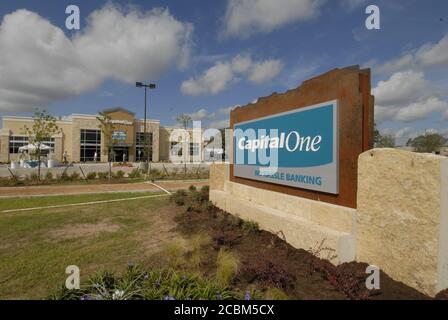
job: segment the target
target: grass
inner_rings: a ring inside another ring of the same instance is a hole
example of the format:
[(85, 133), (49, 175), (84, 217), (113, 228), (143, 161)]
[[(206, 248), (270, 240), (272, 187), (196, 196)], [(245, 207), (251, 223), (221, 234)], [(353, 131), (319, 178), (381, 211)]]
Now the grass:
[[(0, 299), (40, 299), (52, 292), (66, 279), (65, 268), (70, 265), (77, 265), (81, 271), (81, 283), (98, 270), (122, 271), (130, 260), (141, 264), (151, 253), (142, 244), (141, 238), (136, 235), (140, 232), (155, 233), (154, 220), (157, 211), (168, 204), (168, 199), (164, 197), (146, 199), (89, 206), (72, 207), (60, 209), (48, 209), (26, 212), (0, 214)], [(0, 210), (8, 209), (103, 200), (131, 197), (135, 197), (136, 193), (123, 193), (121, 194), (107, 194), (5, 199), (0, 200)], [(114, 231), (108, 231), (112, 226)]]
[(161, 193), (146, 193), (140, 192), (136, 193), (128, 192), (126, 193), (114, 193), (92, 194), (79, 195), (59, 196), (15, 198), (8, 198), (0, 199), (0, 213), (5, 210), (29, 208), (49, 206), (71, 204), (99, 201), (131, 198), (152, 195), (156, 195)]
[(221, 248), (217, 258), (217, 272), (216, 276), (217, 282), (221, 287), (225, 287), (230, 285), (232, 281), (236, 274), (237, 274), (240, 262), (238, 258), (236, 257), (234, 253), (226, 251)]
[(219, 288), (215, 282), (209, 279), (205, 279), (198, 274), (192, 273), (179, 273), (171, 269), (153, 270), (146, 271), (138, 267), (129, 267), (125, 274), (119, 275), (109, 272), (104, 272), (96, 274), (89, 279), (88, 284), (79, 290), (75, 290), (69, 291), (63, 287), (59, 290), (49, 296), (50, 299), (63, 300), (139, 300), (143, 299), (154, 300), (222, 300), (242, 298), (242, 294), (237, 291), (233, 291), (226, 288)]

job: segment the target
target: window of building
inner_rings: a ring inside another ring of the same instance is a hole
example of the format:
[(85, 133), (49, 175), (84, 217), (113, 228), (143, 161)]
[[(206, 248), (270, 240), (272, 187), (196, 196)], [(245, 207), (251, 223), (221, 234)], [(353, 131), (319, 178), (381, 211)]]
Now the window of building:
[(101, 146), (101, 130), (91, 130), (81, 129), (80, 150), (80, 162), (95, 161), (95, 153), (98, 155), (96, 160), (100, 160)]
[(55, 147), (55, 139), (53, 138), (47, 138), (41, 143), (44, 145), (50, 147), (50, 149), (48, 150), (44, 150), (42, 151), (42, 155), (47, 155), (51, 153), (54, 153)]
[(170, 142), (170, 153), (171, 155), (181, 157), (182, 155), (182, 150), (183, 152), (182, 146), (182, 142)]
[(27, 145), (28, 145), (28, 137), (20, 136), (11, 136), (9, 140), (9, 153), (12, 154), (18, 154), (19, 152), (19, 148), (23, 147)]
[[(16, 154), (20, 153), (19, 148), (29, 145), (29, 141), (28, 137), (24, 136), (11, 136), (9, 142), (9, 153), (12, 154)], [(55, 144), (55, 139), (53, 138), (47, 138), (41, 143), (51, 148), (48, 150), (42, 150), (41, 154), (46, 155), (54, 152)]]
[(145, 152), (145, 141), (144, 136), (145, 138), (144, 132), (137, 132), (136, 135), (136, 161), (152, 161), (152, 155), (153, 137), (153, 133), (146, 133), (146, 136), (148, 144), (147, 148), (149, 149), (149, 153), (146, 157)]

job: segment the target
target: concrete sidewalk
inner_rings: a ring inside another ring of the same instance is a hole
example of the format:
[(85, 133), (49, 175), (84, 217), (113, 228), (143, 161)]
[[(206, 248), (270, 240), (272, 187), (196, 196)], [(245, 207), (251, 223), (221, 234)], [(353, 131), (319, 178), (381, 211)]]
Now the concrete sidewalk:
[[(143, 183), (106, 184), (95, 184), (65, 185), (28, 186), (20, 187), (0, 187), (0, 199), (5, 199), (15, 197), (51, 196), (64, 195), (76, 195), (83, 194), (106, 193), (135, 192), (160, 192), (161, 190), (152, 184), (143, 182)], [(182, 189), (188, 189), (189, 186), (194, 185), (197, 187), (201, 187), (209, 184), (209, 180), (190, 180), (188, 181), (156, 181), (155, 183), (159, 186), (170, 191)]]

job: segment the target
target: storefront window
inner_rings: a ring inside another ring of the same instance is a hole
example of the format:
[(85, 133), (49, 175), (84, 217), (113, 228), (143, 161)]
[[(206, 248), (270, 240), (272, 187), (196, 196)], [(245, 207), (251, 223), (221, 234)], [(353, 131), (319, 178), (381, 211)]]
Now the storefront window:
[[(29, 141), (28, 137), (24, 136), (11, 136), (9, 142), (9, 153), (12, 154), (16, 154), (20, 153), (19, 148), (29, 145)], [(51, 148), (50, 150), (44, 150), (42, 151), (42, 155), (46, 155), (46, 154), (54, 152), (55, 143), (55, 139), (53, 138), (48, 138), (43, 141), (42, 140), (42, 144), (47, 146)]]
[(152, 161), (152, 153), (153, 137), (153, 133), (146, 133), (147, 140), (148, 144), (149, 154), (148, 156), (145, 156), (145, 144), (144, 133), (142, 132), (137, 132), (136, 137), (136, 161), (146, 161), (147, 158), (149, 160), (147, 161)]
[(18, 154), (19, 152), (19, 148), (23, 147), (27, 145), (28, 145), (28, 137), (20, 136), (11, 136), (9, 142), (9, 153), (12, 154)]
[[(80, 150), (80, 161), (83, 162), (91, 161), (100, 160), (101, 144), (101, 130), (87, 130), (81, 129)], [(95, 160), (95, 153), (97, 154), (97, 158)]]

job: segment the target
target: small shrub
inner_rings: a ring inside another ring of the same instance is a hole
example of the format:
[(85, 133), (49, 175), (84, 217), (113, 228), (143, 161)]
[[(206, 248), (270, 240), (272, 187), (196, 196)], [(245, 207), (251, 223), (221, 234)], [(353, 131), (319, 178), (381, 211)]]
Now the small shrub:
[(238, 271), (240, 262), (238, 258), (231, 252), (226, 251), (221, 248), (217, 258), (217, 268), (216, 279), (219, 286), (224, 287), (229, 286)]
[[(312, 270), (313, 268), (313, 263), (319, 264), (321, 260), (326, 260), (330, 261), (335, 259), (338, 257), (335, 249), (330, 247), (326, 247), (325, 242), (328, 240), (324, 237), (321, 242), (317, 243), (313, 248), (309, 248), (308, 252), (313, 256), (313, 258), (311, 262), (311, 268)], [(311, 274), (313, 271), (311, 270)]]
[(253, 221), (244, 221), (241, 226), (241, 228), (245, 231), (249, 233), (254, 233), (256, 234), (260, 232), (260, 229), (258, 223)]
[(128, 174), (129, 178), (133, 179), (140, 178), (141, 176), (141, 171), (138, 169), (134, 169)]
[(74, 172), (70, 175), (70, 179), (73, 180), (79, 180), (80, 178), (80, 173), (76, 172)]
[(63, 181), (61, 182), (69, 181), (71, 180), (71, 176), (70, 176), (65, 172), (62, 173), (62, 174), (58, 176), (58, 180)]
[(264, 295), (264, 298), (267, 300), (288, 300), (289, 298), (282, 290), (276, 287), (272, 287), (267, 289)]
[(199, 233), (191, 238), (189, 242), (189, 246), (191, 251), (190, 254), (189, 263), (195, 267), (199, 267), (202, 263), (206, 257), (206, 254), (203, 249), (207, 246), (211, 244), (211, 238), (205, 233)]
[(209, 201), (209, 186), (203, 186), (200, 191), (201, 195), (202, 201)]
[(15, 185), (14, 180), (16, 179), (10, 178), (12, 179), (8, 178), (0, 178), (0, 185), (3, 186), (8, 186)]
[(109, 173), (107, 172), (98, 172), (98, 174), (97, 174), (99, 179), (104, 180), (105, 180), (109, 178)]
[(171, 195), (170, 200), (176, 204), (176, 205), (181, 206), (185, 205), (187, 196), (188, 196), (187, 192), (184, 190), (177, 190), (176, 192)]
[(48, 171), (47, 171), (45, 175), (45, 180), (50, 182), (51, 181), (53, 180), (53, 176), (52, 172)]
[(198, 251), (202, 249), (204, 247), (211, 244), (211, 239), (206, 233), (202, 232), (200, 233), (195, 235), (191, 238), (190, 243), (191, 249), (194, 251)]
[(29, 178), (30, 181), (35, 182), (39, 181), (39, 177), (38, 174), (33, 172), (33, 174), (32, 172)]
[(185, 251), (181, 244), (178, 242), (173, 242), (166, 245), (166, 246), (163, 251), (164, 251), (164, 256), (166, 257), (168, 265), (172, 268), (176, 269), (177, 268), (182, 265), (185, 265), (185, 259), (184, 257)]
[[(68, 290), (65, 286), (61, 286), (59, 290), (47, 298), (54, 300), (165, 300), (219, 300), (240, 299), (244, 298), (239, 291), (235, 291), (225, 288), (219, 288), (215, 281), (204, 278), (197, 274), (183, 273), (179, 273), (171, 269), (153, 270), (146, 271), (137, 267), (127, 268), (127, 271), (123, 275), (118, 275), (108, 272), (102, 272), (95, 275), (88, 279), (88, 285), (84, 286), (78, 290)], [(250, 292), (254, 297), (258, 296), (257, 292)]]
[(87, 174), (87, 178), (88, 180), (92, 180), (96, 179), (97, 175), (97, 173), (95, 172), (90, 172)]
[(196, 186), (192, 185), (191, 184), (188, 190), (191, 192), (193, 192), (197, 191), (197, 190)]
[(210, 214), (214, 213), (216, 207), (215, 206), (211, 201), (207, 201), (204, 207), (205, 211)]
[(253, 283), (255, 281), (284, 289), (293, 287), (296, 280), (295, 274), (287, 270), (282, 263), (276, 260), (275, 257), (266, 252), (262, 251), (257, 255), (257, 259), (252, 261), (251, 263), (244, 264), (241, 269), (242, 278), (249, 283)]
[(162, 172), (159, 170), (155, 168), (154, 168), (152, 169), (151, 169), (149, 173), (153, 178), (157, 178), (162, 176)]
[(125, 172), (120, 170), (118, 170), (118, 171), (114, 173), (114, 178), (119, 179), (123, 179), (125, 174)]

